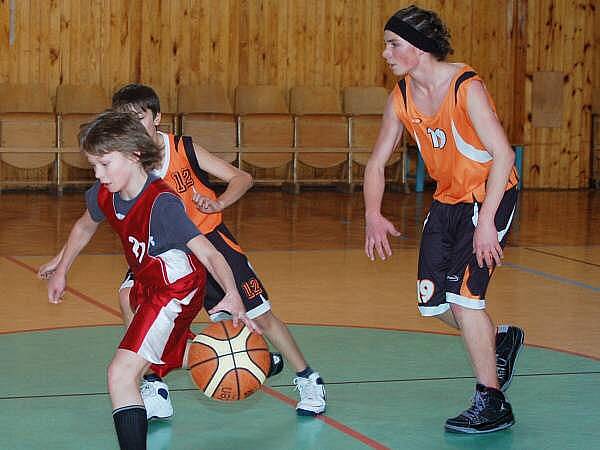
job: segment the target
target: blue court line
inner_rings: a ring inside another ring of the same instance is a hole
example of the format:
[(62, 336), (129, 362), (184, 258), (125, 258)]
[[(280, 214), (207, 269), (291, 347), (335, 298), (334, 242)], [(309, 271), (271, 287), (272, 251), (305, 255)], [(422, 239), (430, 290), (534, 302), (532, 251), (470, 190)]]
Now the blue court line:
[(596, 292), (600, 292), (600, 287), (593, 286), (591, 285), (573, 280), (559, 276), (540, 271), (516, 264), (503, 262), (503, 265), (512, 268), (516, 269), (532, 274), (536, 275), (562, 283), (571, 285), (579, 287), (590, 290)]

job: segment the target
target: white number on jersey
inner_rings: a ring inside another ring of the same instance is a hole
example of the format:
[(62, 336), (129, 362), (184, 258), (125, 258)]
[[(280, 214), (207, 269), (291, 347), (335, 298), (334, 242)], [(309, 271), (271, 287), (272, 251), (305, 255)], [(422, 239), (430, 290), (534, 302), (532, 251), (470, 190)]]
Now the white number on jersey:
[(443, 129), (437, 128), (434, 130), (430, 128), (427, 128), (427, 133), (430, 135), (432, 142), (433, 147), (437, 149), (441, 149), (445, 146), (446, 140), (446, 135)]
[(138, 241), (135, 237), (131, 236), (129, 236), (128, 241), (133, 244), (132, 249), (132, 251), (139, 263), (141, 264), (143, 258), (145, 254), (146, 248), (146, 244), (143, 242)]

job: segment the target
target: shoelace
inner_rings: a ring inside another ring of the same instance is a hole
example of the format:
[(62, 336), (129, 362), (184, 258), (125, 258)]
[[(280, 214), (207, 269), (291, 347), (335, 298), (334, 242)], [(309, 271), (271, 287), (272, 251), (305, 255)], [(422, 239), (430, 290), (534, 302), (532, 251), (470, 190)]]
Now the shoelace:
[(299, 377), (295, 377), (293, 382), (300, 394), (301, 398), (307, 398), (305, 399), (315, 400), (320, 399), (316, 388), (317, 385), (310, 380), (305, 378)]
[(480, 392), (476, 392), (472, 400), (472, 404), (470, 408), (463, 413), (463, 415), (472, 421), (476, 422), (480, 420), (480, 413), (485, 409), (489, 402), (488, 394)]
[(140, 390), (142, 397), (151, 395), (153, 394), (153, 390), (152, 387), (150, 383), (144, 380), (142, 383)]

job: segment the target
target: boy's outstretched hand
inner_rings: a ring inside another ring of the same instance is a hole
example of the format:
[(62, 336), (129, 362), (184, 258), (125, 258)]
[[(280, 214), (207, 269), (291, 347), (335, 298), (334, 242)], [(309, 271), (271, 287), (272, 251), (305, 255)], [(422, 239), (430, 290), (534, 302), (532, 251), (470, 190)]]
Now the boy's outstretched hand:
[(58, 274), (55, 271), (48, 280), (47, 290), (48, 294), (48, 299), (50, 303), (57, 304), (61, 302), (66, 288), (66, 276)]
[(46, 263), (41, 266), (38, 270), (37, 274), (39, 279), (44, 280), (49, 280), (53, 276), (56, 269), (61, 259), (62, 255), (62, 249), (61, 252), (52, 259)]
[(237, 327), (240, 320), (247, 326), (250, 331), (258, 334), (262, 334), (262, 332), (256, 323), (246, 315), (246, 312), (244, 306), (238, 293), (227, 293), (219, 303), (207, 313), (212, 314), (222, 311), (228, 312), (232, 317), (234, 327)]

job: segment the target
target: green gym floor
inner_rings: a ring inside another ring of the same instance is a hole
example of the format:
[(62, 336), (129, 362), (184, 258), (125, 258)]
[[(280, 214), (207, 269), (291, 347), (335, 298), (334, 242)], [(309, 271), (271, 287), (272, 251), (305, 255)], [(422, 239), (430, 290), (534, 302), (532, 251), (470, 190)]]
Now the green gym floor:
[[(223, 403), (210, 400), (194, 387), (187, 371), (175, 371), (167, 377), (176, 413), (170, 422), (150, 422), (148, 449), (197, 450), (250, 450), (455, 449), (584, 450), (600, 448), (600, 230), (600, 194), (581, 192), (524, 192), (505, 259), (488, 290), (488, 310), (497, 323), (513, 323), (526, 329), (525, 347), (519, 356), (515, 376), (507, 394), (517, 420), (511, 429), (485, 435), (460, 435), (443, 432), (444, 421), (468, 407), (475, 383), (461, 338), (435, 320), (419, 317), (415, 303), (414, 282), (419, 229), (430, 198), (416, 195), (385, 194), (386, 213), (407, 235), (393, 242), (394, 254), (388, 261), (371, 263), (361, 251), (364, 229), (361, 193), (350, 196), (329, 192), (308, 192), (294, 197), (277, 192), (253, 191), (227, 213), (226, 222), (244, 246), (270, 294), (275, 313), (288, 324), (312, 367), (319, 371), (327, 384), (328, 405), (326, 414), (317, 418), (297, 417), (294, 408), (297, 397), (292, 384), (293, 375), (287, 367), (255, 395), (241, 402)], [(0, 205), (0, 286), (4, 287), (0, 310), (0, 450), (108, 450), (117, 448), (106, 387), (106, 367), (123, 332), (115, 292), (125, 271), (118, 240), (104, 226), (72, 267), (64, 300), (59, 306), (47, 303), (45, 284), (35, 278), (36, 269), (58, 251), (82, 206), (82, 195), (2, 194)], [(197, 322), (194, 330), (200, 331), (206, 323)]]
[[(443, 432), (443, 421), (466, 407), (474, 383), (460, 338), (448, 335), (375, 329), (321, 326), (293, 326), (292, 330), (305, 352), (315, 356), (312, 364), (325, 374), (329, 399), (327, 415), (317, 419), (296, 416), (294, 407), (296, 397), (291, 382), (293, 374), (287, 371), (269, 380), (267, 389), (242, 402), (222, 403), (210, 400), (194, 387), (187, 371), (173, 372), (168, 378), (176, 413), (171, 421), (150, 422), (148, 448), (154, 450), (165, 449), (325, 449), (400, 448), (415, 449), (587, 449), (600, 442), (598, 415), (590, 414), (600, 403), (600, 363), (591, 359), (528, 346), (519, 357), (518, 371), (509, 390), (509, 396), (518, 422), (512, 429), (483, 436), (457, 435)], [(105, 367), (121, 334), (120, 326), (97, 326), (5, 335), (1, 340), (0, 357), (4, 362), (1, 393), (3, 449), (100, 449), (117, 447), (110, 415), (110, 404), (105, 385)]]

